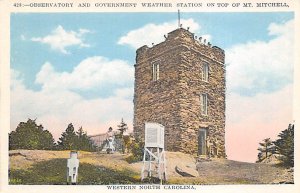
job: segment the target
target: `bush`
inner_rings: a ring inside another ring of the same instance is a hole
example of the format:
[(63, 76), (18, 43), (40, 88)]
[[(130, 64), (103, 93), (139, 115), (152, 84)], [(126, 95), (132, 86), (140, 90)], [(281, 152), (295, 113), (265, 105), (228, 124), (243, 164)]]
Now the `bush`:
[(43, 126), (42, 125), (38, 125), (36, 124), (36, 120), (28, 119), (27, 122), (20, 122), (15, 131), (12, 131), (9, 135), (9, 148), (10, 150), (17, 149), (29, 149), (34, 150), (32, 149), (50, 150), (54, 148), (54, 139), (52, 135), (48, 130), (44, 130)]
[(129, 147), (130, 147), (129, 152), (130, 150), (131, 155), (126, 158), (126, 161), (130, 163), (141, 161), (142, 161), (144, 153), (144, 144), (141, 142), (136, 141), (132, 141), (132, 142)]

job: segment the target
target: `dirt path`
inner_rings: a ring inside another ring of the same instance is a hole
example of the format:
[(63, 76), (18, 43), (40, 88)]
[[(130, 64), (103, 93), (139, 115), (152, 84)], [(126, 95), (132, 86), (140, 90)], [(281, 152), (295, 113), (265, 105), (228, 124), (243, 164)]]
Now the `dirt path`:
[(258, 163), (250, 163), (221, 159), (214, 160), (203, 162), (199, 162), (197, 165), (197, 169), (199, 173), (199, 178), (208, 183), (212, 183), (213, 184), (217, 182), (226, 184), (237, 183), (265, 184), (282, 183), (292, 183), (293, 179), (292, 170), (282, 168), (275, 165), (266, 164)]

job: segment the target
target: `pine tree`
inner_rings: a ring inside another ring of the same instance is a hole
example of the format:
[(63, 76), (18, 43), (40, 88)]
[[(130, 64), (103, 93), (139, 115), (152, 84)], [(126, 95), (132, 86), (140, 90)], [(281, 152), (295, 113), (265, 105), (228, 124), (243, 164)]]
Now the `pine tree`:
[(126, 132), (128, 130), (128, 126), (127, 125), (124, 121), (122, 117), (120, 125), (118, 125), (118, 130), (120, 131), (120, 135), (123, 136), (124, 132)]
[(77, 140), (78, 142), (77, 136), (74, 130), (74, 127), (72, 123), (70, 123), (66, 129), (65, 132), (62, 133), (60, 138), (59, 139), (58, 144), (58, 148), (64, 150), (77, 150)]
[(124, 139), (126, 138), (127, 140), (127, 137), (124, 138), (124, 133), (128, 130), (128, 126), (127, 125), (124, 121), (122, 117), (120, 125), (118, 125), (118, 129), (120, 132), (116, 137), (120, 144), (120, 148), (123, 154), (124, 152), (125, 154), (125, 150), (127, 145), (126, 142), (129, 141)]
[(262, 141), (264, 142), (259, 143), (260, 146), (262, 146), (257, 149), (259, 151), (258, 156), (258, 162), (260, 162), (267, 158), (273, 153), (274, 153), (274, 145), (272, 141), (271, 142), (270, 138), (267, 138)]
[(280, 156), (279, 158), (285, 166), (292, 167), (294, 166), (294, 126), (293, 124), (289, 124), (288, 128), (284, 130), (278, 135), (279, 139), (278, 139), (274, 142), (275, 146), (275, 150)]
[(88, 138), (87, 132), (84, 132), (82, 127), (80, 127), (76, 133), (78, 138), (77, 145), (78, 150), (89, 151), (95, 151), (96, 149), (96, 148), (91, 139), (90, 138), (89, 136)]

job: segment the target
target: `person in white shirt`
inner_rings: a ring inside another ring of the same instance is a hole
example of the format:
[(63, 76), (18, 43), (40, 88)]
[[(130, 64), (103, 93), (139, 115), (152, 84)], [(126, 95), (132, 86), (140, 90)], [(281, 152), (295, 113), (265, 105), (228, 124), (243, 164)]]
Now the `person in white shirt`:
[(106, 135), (107, 144), (108, 148), (107, 149), (107, 153), (113, 153), (115, 150), (114, 143), (113, 145), (114, 141), (114, 135), (113, 130), (110, 126), (109, 129)]

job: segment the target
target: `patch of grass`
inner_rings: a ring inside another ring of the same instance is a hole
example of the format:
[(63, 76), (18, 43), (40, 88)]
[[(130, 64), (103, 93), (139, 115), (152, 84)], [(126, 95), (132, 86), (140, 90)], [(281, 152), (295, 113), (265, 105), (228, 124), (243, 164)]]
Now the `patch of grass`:
[(10, 170), (9, 173), (10, 184), (46, 184), (44, 185), (53, 184), (57, 184), (66, 185), (67, 173), (66, 169), (67, 161), (66, 159), (51, 159), (53, 160), (39, 162), (35, 164), (30, 168), (26, 170)]
[(137, 157), (131, 154), (132, 155), (130, 155), (124, 159), (129, 163), (133, 163), (138, 162), (143, 160), (139, 157)]
[[(51, 160), (39, 162), (35, 164), (30, 168), (26, 170), (9, 170), (9, 184), (15, 184), (38, 185), (66, 185), (67, 173), (67, 159), (53, 159)], [(90, 185), (95, 184), (99, 185), (114, 184), (137, 184), (141, 182), (137, 174), (129, 170), (118, 171), (103, 167), (85, 163), (80, 163), (78, 173), (78, 184), (83, 185)]]
[(85, 185), (94, 184), (102, 185), (113, 184), (136, 184), (140, 183), (140, 178), (136, 176), (139, 175), (135, 173), (130, 170), (126, 170), (118, 171), (110, 169), (103, 167), (98, 167), (91, 164), (89, 164), (83, 163), (79, 168), (79, 174), (78, 183), (81, 184), (87, 184)]
[(284, 163), (285, 162), (280, 162), (272, 165), (274, 166), (274, 167), (288, 169), (293, 168), (293, 167), (289, 165)]

